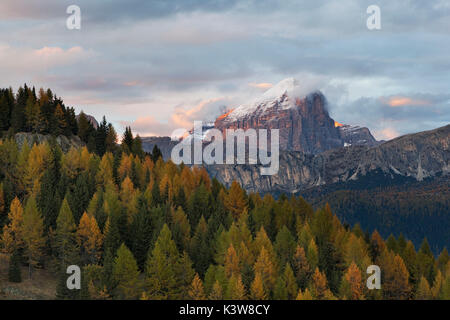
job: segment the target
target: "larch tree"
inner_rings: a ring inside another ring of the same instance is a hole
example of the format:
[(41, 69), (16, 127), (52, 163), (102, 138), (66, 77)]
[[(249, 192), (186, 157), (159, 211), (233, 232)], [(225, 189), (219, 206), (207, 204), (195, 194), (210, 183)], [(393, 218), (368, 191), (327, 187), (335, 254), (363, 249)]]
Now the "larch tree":
[(23, 208), (19, 200), (16, 196), (11, 203), (10, 208), (8, 215), (9, 224), (4, 226), (3, 230), (2, 239), (2, 246), (4, 251), (11, 254), (14, 250), (23, 248), (24, 244), (23, 217)]
[(434, 299), (439, 299), (441, 292), (442, 286), (444, 282), (444, 279), (441, 272), (439, 270), (434, 280), (433, 285), (431, 289), (431, 292)]
[(307, 260), (312, 270), (313, 270), (318, 267), (319, 263), (319, 255), (317, 246), (315, 241), (312, 238), (308, 246), (306, 254)]
[[(180, 249), (186, 244), (191, 243), (191, 229), (188, 218), (182, 207), (183, 206), (178, 206), (176, 210), (172, 210), (172, 227), (174, 239), (177, 245), (177, 248)], [(184, 190), (181, 187), (180, 190)]]
[(330, 290), (328, 289), (327, 280), (326, 276), (316, 268), (314, 273), (312, 277), (312, 281), (311, 292), (314, 298), (318, 300), (329, 300), (333, 298), (333, 296)]
[(432, 293), (428, 282), (425, 277), (422, 276), (419, 282), (419, 283), (415, 297), (416, 300), (429, 300), (433, 298)]
[(314, 298), (310, 292), (308, 288), (307, 287), (303, 293), (301, 289), (300, 288), (298, 294), (296, 298), (296, 300), (303, 300), (305, 301), (310, 300), (314, 300)]
[(411, 287), (409, 283), (409, 274), (405, 265), (402, 258), (386, 248), (380, 257), (382, 262), (381, 268), (383, 269), (382, 278), (383, 288), (382, 286), (383, 294), (385, 299), (400, 300), (404, 300), (409, 299), (411, 291)]
[(273, 288), (275, 284), (276, 278), (276, 271), (274, 266), (272, 262), (266, 249), (263, 247), (254, 265), (254, 270), (255, 274), (260, 272), (265, 288), (270, 292)]
[(196, 273), (191, 285), (189, 292), (189, 297), (194, 300), (204, 300), (206, 299), (204, 291), (203, 284), (198, 274), (199, 273)]
[(89, 215), (85, 212), (82, 216), (77, 230), (77, 244), (81, 251), (81, 257), (83, 264), (96, 264), (99, 260), (101, 256), (101, 252), (103, 241), (103, 236), (94, 217)]
[(218, 280), (216, 280), (212, 287), (211, 291), (208, 297), (209, 300), (222, 300), (223, 298), (223, 290)]
[(151, 253), (148, 258), (146, 265), (147, 289), (150, 298), (155, 299), (173, 299), (177, 297), (179, 293), (179, 280), (178, 276), (179, 268), (179, 253), (174, 242), (170, 231), (167, 225), (165, 223)]
[(244, 211), (247, 207), (247, 201), (245, 196), (245, 192), (236, 181), (233, 181), (230, 188), (226, 194), (224, 194), (224, 199), (223, 199), (225, 207), (227, 208), (234, 218), (236, 220), (238, 220), (240, 216)]
[(303, 248), (299, 246), (297, 246), (296, 252), (295, 252), (293, 261), (293, 265), (295, 272), (296, 278), (299, 284), (300, 288), (304, 290), (306, 288), (312, 273), (312, 270), (307, 260), (305, 252)]
[(225, 269), (227, 277), (231, 278), (233, 274), (240, 274), (239, 259), (235, 249), (233, 245), (231, 243), (227, 250), (227, 252), (225, 258)]
[(229, 281), (228, 287), (227, 290), (227, 299), (234, 300), (245, 300), (246, 298), (246, 291), (242, 281), (242, 278), (240, 274), (233, 274)]
[(260, 273), (256, 273), (253, 282), (251, 283), (250, 292), (250, 298), (253, 300), (267, 300), (268, 296), (265, 291), (263, 282), (262, 277)]
[(351, 300), (359, 300), (363, 299), (363, 289), (362, 278), (361, 273), (357, 265), (353, 261), (346, 271), (341, 282), (340, 295), (345, 298)]

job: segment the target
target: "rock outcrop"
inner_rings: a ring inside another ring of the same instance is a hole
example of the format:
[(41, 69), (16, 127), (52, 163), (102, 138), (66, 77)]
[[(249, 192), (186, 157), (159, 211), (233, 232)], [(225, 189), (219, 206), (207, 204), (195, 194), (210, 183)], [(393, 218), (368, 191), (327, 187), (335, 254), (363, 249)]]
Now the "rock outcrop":
[(286, 151), (280, 153), (280, 167), (277, 175), (269, 176), (262, 176), (257, 165), (215, 165), (206, 167), (210, 174), (226, 185), (230, 185), (233, 180), (238, 181), (247, 191), (260, 193), (273, 192), (295, 193), (302, 190), (317, 186), (342, 182), (354, 181), (373, 173), (382, 174), (384, 178), (407, 177), (420, 181), (428, 177), (450, 174), (450, 125), (433, 130), (402, 136), (374, 147), (356, 145), (327, 151), (316, 155), (299, 152)]
[(143, 150), (146, 152), (150, 153), (152, 152), (155, 145), (161, 150), (162, 156), (164, 160), (166, 160), (170, 159), (171, 155), (171, 151), (174, 146), (175, 146), (177, 142), (170, 139), (172, 138), (169, 137), (143, 137), (141, 138)]
[[(42, 143), (49, 140), (53, 137), (50, 135), (46, 135), (34, 133), (24, 132), (20, 132), (15, 134), (14, 138), (20, 150), (24, 143), (28, 143), (30, 147), (35, 143)], [(85, 145), (78, 136), (73, 136), (69, 137), (62, 135), (55, 137), (56, 142), (58, 143), (62, 150), (62, 151), (66, 152), (72, 148), (79, 148)]]
[(326, 107), (327, 103), (325, 96), (320, 92), (314, 92), (302, 97), (296, 93), (300, 90), (296, 80), (287, 78), (268, 91), (259, 99), (250, 103), (242, 105), (227, 114), (220, 117), (215, 121), (215, 127), (225, 133), (226, 129), (279, 129), (280, 143), (280, 150), (299, 151), (316, 154), (328, 150), (340, 147), (344, 145), (339, 129), (335, 127), (335, 122), (329, 115)]
[[(99, 123), (98, 122), (95, 118), (94, 116), (86, 114), (85, 112), (84, 114), (85, 116), (90, 123), (94, 128), (95, 129), (97, 129), (99, 127)], [(78, 121), (80, 116), (80, 114), (76, 116), (76, 120)]]
[(345, 125), (339, 125), (338, 127), (340, 134), (341, 138), (344, 142), (344, 146), (357, 145), (361, 145), (374, 146), (379, 144), (383, 141), (378, 141), (373, 137), (368, 128), (364, 127)]

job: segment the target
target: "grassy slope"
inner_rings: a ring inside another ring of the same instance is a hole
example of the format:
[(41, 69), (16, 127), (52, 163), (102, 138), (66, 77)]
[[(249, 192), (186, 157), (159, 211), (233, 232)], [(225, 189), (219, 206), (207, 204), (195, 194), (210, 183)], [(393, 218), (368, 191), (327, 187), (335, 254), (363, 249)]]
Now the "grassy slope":
[(0, 300), (19, 299), (23, 300), (42, 299), (40, 300), (54, 299), (56, 290), (56, 279), (52, 274), (45, 270), (35, 270), (33, 273), (32, 280), (28, 279), (28, 267), (22, 267), (22, 283), (12, 283), (8, 281), (8, 259), (5, 254), (0, 254)]

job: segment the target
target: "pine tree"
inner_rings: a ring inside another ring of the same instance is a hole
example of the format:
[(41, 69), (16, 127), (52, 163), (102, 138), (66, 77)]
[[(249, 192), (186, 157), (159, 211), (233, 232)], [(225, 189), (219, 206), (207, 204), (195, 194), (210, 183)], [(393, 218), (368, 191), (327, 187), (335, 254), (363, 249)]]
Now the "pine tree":
[(25, 254), (27, 258), (27, 262), (29, 266), (29, 274), (30, 280), (32, 273), (32, 269), (38, 265), (43, 254), (43, 248), (45, 244), (45, 239), (43, 234), (44, 230), (43, 221), (42, 217), (37, 208), (35, 199), (32, 197), (28, 199), (24, 212), (23, 217), (23, 237), (25, 249)]
[(144, 195), (139, 195), (137, 202), (137, 214), (133, 218), (131, 225), (131, 229), (134, 233), (131, 243), (131, 248), (134, 255), (137, 259), (138, 267), (139, 265), (140, 270), (144, 270), (146, 260), (151, 243), (152, 235), (153, 231), (151, 219), (147, 201)]
[(162, 153), (161, 151), (156, 144), (155, 144), (152, 150), (151, 158), (154, 163), (156, 163), (161, 157), (162, 159)]
[(21, 272), (20, 263), (21, 258), (20, 256), (19, 249), (18, 251), (17, 249), (13, 251), (13, 253), (10, 258), (9, 264), (8, 277), (8, 281), (18, 283), (22, 282)]
[(432, 283), (435, 277), (436, 273), (433, 254), (429, 245), (428, 241), (425, 237), (417, 254), (417, 261), (418, 271), (419, 275), (425, 276), (429, 283)]
[(177, 270), (178, 285), (179, 289), (179, 293), (177, 297), (179, 299), (187, 299), (190, 286), (195, 276), (195, 272), (192, 266), (193, 264), (189, 256), (185, 250), (180, 258)]
[(141, 295), (139, 285), (139, 272), (137, 264), (130, 250), (123, 244), (119, 248), (117, 252), (117, 256), (114, 261), (113, 272), (113, 278), (116, 284), (115, 293), (116, 297), (120, 299), (137, 299)]
[(116, 150), (117, 146), (117, 134), (114, 128), (111, 123), (109, 124), (108, 124), (106, 140), (105, 141), (106, 147), (106, 151), (109, 152), (113, 152)]
[(172, 211), (172, 225), (171, 229), (173, 230), (174, 241), (175, 241), (179, 250), (183, 250), (186, 245), (187, 244), (191, 243), (191, 235), (190, 237), (191, 230), (188, 218), (181, 206), (178, 206), (177, 209)]
[(57, 224), (56, 231), (56, 244), (57, 256), (59, 260), (60, 268), (64, 271), (68, 265), (78, 264), (78, 251), (76, 239), (76, 227), (72, 213), (72, 212), (68, 204), (67, 199), (64, 199), (62, 203), (56, 223)]
[[(193, 260), (195, 270), (197, 270), (201, 276), (203, 276), (211, 262), (212, 258), (211, 247), (210, 242), (208, 236), (208, 227), (206, 222), (203, 216), (202, 216), (196, 228), (195, 233), (192, 239), (191, 251), (191, 256)], [(185, 225), (184, 229), (188, 229), (188, 225)]]
[(296, 249), (296, 245), (295, 240), (288, 228), (284, 225), (278, 233), (275, 242), (274, 248), (277, 253), (279, 265), (284, 266), (288, 263), (290, 263), (292, 258), (294, 255)]
[(53, 133), (56, 135), (62, 135), (67, 133), (68, 123), (67, 125), (65, 114), (63, 109), (61, 105), (59, 104), (58, 104), (55, 109), (54, 118), (55, 116), (56, 122), (56, 131)]
[(122, 147), (126, 148), (124, 150), (127, 154), (131, 152), (133, 143), (133, 136), (130, 127), (126, 127), (125, 130), (122, 140)]
[(310, 243), (309, 243), (306, 256), (307, 258), (307, 260), (312, 270), (313, 270), (318, 267), (319, 263), (319, 256), (317, 246), (314, 240), (315, 239), (311, 239)]
[(93, 134), (95, 130), (94, 128), (88, 119), (85, 113), (83, 111), (79, 113), (78, 120), (78, 135), (83, 142), (88, 143), (89, 139)]
[(287, 300), (288, 298), (288, 294), (286, 286), (286, 282), (283, 276), (281, 275), (279, 276), (278, 276), (276, 281), (273, 294), (273, 298), (276, 300)]
[(143, 159), (144, 153), (142, 146), (142, 140), (139, 135), (136, 135), (136, 136), (133, 141), (131, 149), (132, 153), (137, 156)]
[(284, 278), (286, 283), (286, 288), (288, 296), (288, 299), (295, 299), (298, 291), (298, 287), (294, 273), (289, 263), (286, 263), (284, 274)]
[(51, 142), (50, 147), (50, 151), (46, 165), (46, 168), (42, 176), (41, 185), (37, 199), (38, 207), (43, 214), (45, 231), (51, 227), (52, 229), (56, 229), (56, 221), (61, 203), (61, 201), (58, 190), (58, 182), (60, 179), (60, 164), (62, 152), (56, 142)]

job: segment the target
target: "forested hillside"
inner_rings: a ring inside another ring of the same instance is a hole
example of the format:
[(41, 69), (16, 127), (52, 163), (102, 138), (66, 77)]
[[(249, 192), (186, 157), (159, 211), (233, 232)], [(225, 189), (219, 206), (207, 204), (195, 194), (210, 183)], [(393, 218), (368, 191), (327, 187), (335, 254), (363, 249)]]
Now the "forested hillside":
[(391, 234), (398, 235), (403, 234), (418, 247), (421, 243), (426, 236), (433, 252), (437, 255), (446, 246), (450, 245), (450, 178), (446, 176), (426, 179), (420, 182), (413, 179), (404, 179), (396, 184), (388, 185), (380, 179), (378, 185), (371, 187), (369, 180), (376, 181), (373, 176), (361, 181), (339, 185), (323, 186), (304, 191), (300, 194), (315, 207), (320, 207), (328, 203), (343, 223), (351, 225), (359, 223), (364, 230), (378, 230), (385, 239)]
[[(105, 116), (99, 125), (94, 127), (85, 114), (81, 112), (77, 119), (74, 108), (66, 107), (62, 99), (57, 97), (50, 89), (44, 90), (42, 87), (37, 93), (35, 88), (30, 88), (26, 84), (14, 93), (12, 88), (6, 89), (0, 89), (0, 135), (4, 137), (12, 137), (19, 132), (27, 132), (53, 136), (56, 137), (62, 135), (69, 137), (76, 134), (86, 145), (89, 151), (97, 154), (101, 156), (106, 152), (115, 152), (117, 148), (117, 134), (111, 123), (107, 123)], [(143, 153), (139, 135), (133, 139), (130, 128), (127, 127), (125, 143), (121, 146), (136, 154)]]
[[(51, 270), (58, 279), (57, 298), (82, 298), (103, 299), (110, 298), (179, 299), (183, 298), (278, 299), (370, 299), (449, 298), (450, 281), (449, 258), (446, 249), (435, 259), (426, 241), (417, 252), (412, 243), (402, 238), (383, 241), (377, 231), (369, 236), (356, 227), (350, 231), (342, 225), (328, 206), (316, 211), (300, 197), (273, 199), (269, 194), (262, 199), (258, 194), (247, 195), (236, 182), (227, 190), (215, 180), (211, 180), (203, 168), (190, 168), (125, 152), (107, 153), (102, 157), (88, 152), (87, 148), (73, 149), (63, 155), (58, 146), (46, 143), (29, 148), (25, 143), (20, 151), (13, 140), (4, 140), (0, 147), (1, 174), (0, 205), (3, 230), (1, 239), (2, 251), (10, 257), (9, 281), (19, 281), (24, 277), (33, 277), (33, 269), (44, 268)], [(83, 289), (70, 292), (65, 286), (65, 267), (74, 264), (83, 266)], [(382, 270), (382, 291), (365, 288), (366, 269), (369, 264), (378, 264)], [(29, 265), (29, 274), (19, 274), (19, 265)]]
[[(436, 259), (425, 239), (418, 250), (405, 238), (383, 240), (377, 231), (366, 235), (357, 224), (352, 230), (340, 222), (328, 204), (315, 211), (303, 198), (281, 196), (276, 200), (269, 195), (248, 194), (235, 182), (227, 189), (216, 180), (210, 178), (204, 168), (180, 166), (164, 161), (156, 148), (151, 155), (143, 152), (138, 140), (128, 127), (120, 144), (116, 144), (114, 129), (104, 121), (100, 127), (106, 128), (107, 135), (100, 135), (98, 129), (89, 129), (90, 135), (83, 136), (83, 120), (82, 116), (66, 134), (78, 134), (88, 145), (63, 153), (53, 139), (30, 147), (26, 142), (20, 149), (15, 140), (5, 135), (0, 144), (0, 250), (9, 263), (8, 280), (0, 284), (0, 295), (6, 283), (17, 283), (35, 276), (38, 269), (46, 269), (56, 280), (56, 298), (63, 299), (363, 299), (450, 299), (450, 261), (445, 248)], [(374, 263), (382, 269), (382, 290), (368, 290), (366, 286), (366, 268)], [(66, 286), (66, 269), (70, 264), (82, 267), (82, 290), (69, 290)], [(42, 113), (44, 97), (50, 95), (42, 90), (36, 102)], [(51, 124), (47, 133), (55, 136), (63, 126)], [(13, 100), (13, 109), (20, 105), (20, 91)], [(12, 90), (5, 90), (1, 97), (2, 104), (11, 94)], [(7, 130), (19, 131), (25, 129), (12, 124)], [(71, 120), (73, 112), (60, 106)], [(50, 123), (59, 118), (55, 115), (45, 119)], [(30, 99), (34, 99), (33, 90), (27, 89)], [(95, 143), (88, 144), (95, 137)]]

